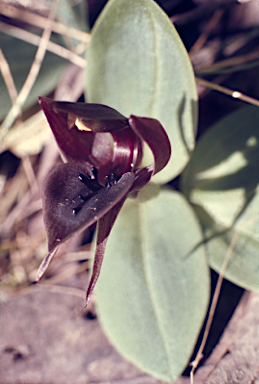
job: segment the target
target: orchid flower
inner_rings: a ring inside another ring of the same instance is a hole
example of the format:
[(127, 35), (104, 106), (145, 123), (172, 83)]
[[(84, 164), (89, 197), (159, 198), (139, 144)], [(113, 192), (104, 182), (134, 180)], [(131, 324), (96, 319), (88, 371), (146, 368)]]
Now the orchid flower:
[[(76, 233), (85, 229), (97, 222), (97, 243), (92, 274), (86, 295), (86, 305), (88, 303), (99, 275), (108, 237), (118, 214), (124, 202), (129, 195), (137, 192), (147, 184), (153, 175), (165, 167), (170, 157), (171, 152), (170, 143), (166, 133), (161, 124), (156, 119), (132, 116), (128, 119), (115, 110), (105, 105), (85, 103), (59, 102), (40, 96), (39, 102), (46, 116), (60, 150), (65, 163), (54, 169), (48, 176), (43, 186), (42, 195), (43, 216), (47, 237), (49, 253), (42, 263), (38, 271), (37, 282), (41, 279), (53, 257), (58, 247)], [(153, 152), (154, 162), (150, 165), (141, 167), (144, 141)]]

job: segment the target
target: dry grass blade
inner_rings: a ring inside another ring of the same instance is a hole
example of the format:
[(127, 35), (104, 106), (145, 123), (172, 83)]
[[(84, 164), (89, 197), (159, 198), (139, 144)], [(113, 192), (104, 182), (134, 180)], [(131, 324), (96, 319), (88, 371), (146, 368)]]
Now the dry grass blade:
[(255, 51), (248, 53), (244, 55), (237, 56), (223, 60), (222, 60), (211, 65), (207, 68), (201, 69), (200, 73), (204, 74), (211, 73), (228, 68), (234, 68), (241, 65), (248, 64), (255, 61), (259, 59), (259, 50), (255, 50)]
[[(17, 172), (15, 178), (11, 179), (6, 186), (6, 190), (8, 190), (8, 193), (5, 193), (5, 188), (3, 191), (1, 195), (0, 204), (0, 223), (3, 224), (3, 223), (8, 216), (7, 215), (12, 206), (18, 201), (20, 196), (25, 194), (28, 188), (28, 182), (27, 178), (24, 177), (24, 171), (21, 166)], [(3, 229), (3, 225), (1, 229), (2, 230)]]
[(193, 55), (201, 49), (204, 45), (208, 38), (210, 34), (215, 28), (219, 22), (224, 13), (224, 9), (220, 8), (215, 11), (212, 17), (205, 28), (205, 30), (199, 37), (192, 47), (189, 53), (191, 57)]
[[(203, 338), (201, 344), (197, 353), (195, 359), (191, 364), (192, 368), (190, 375), (190, 383), (193, 384), (194, 382), (194, 372), (198, 366), (203, 357), (203, 351), (208, 338), (211, 327), (212, 322), (214, 317), (220, 294), (223, 281), (227, 267), (229, 263), (238, 239), (240, 235), (240, 230), (236, 230), (233, 235), (232, 239), (227, 250), (224, 260), (222, 264), (215, 290), (209, 312), (208, 318), (204, 332)], [(246, 222), (246, 224), (242, 226), (241, 230), (242, 230), (250, 226), (255, 220), (259, 218), (259, 214), (258, 214)]]
[[(25, 9), (20, 9), (15, 6), (6, 4), (0, 4), (0, 13), (6, 16), (20, 20), (25, 22), (31, 25), (45, 29), (46, 23), (46, 18), (40, 15)], [(90, 34), (76, 29), (74, 28), (68, 27), (61, 23), (53, 21), (52, 26), (52, 30), (53, 32), (79, 40), (87, 44), (90, 42)]]
[(30, 159), (28, 155), (27, 155), (22, 158), (22, 163), (28, 182), (30, 186), (31, 191), (38, 191), (39, 189), (39, 187), (34, 173), (32, 165)]
[(236, 0), (219, 0), (215, 1), (201, 1), (199, 5), (197, 1), (198, 6), (188, 11), (174, 15), (170, 17), (171, 21), (177, 25), (184, 25), (197, 20), (202, 19), (202, 17), (207, 19), (208, 15), (212, 12), (221, 7), (226, 7), (231, 4), (236, 3)]
[(62, 295), (72, 295), (78, 297), (82, 299), (85, 299), (85, 291), (77, 288), (65, 286), (55, 285), (44, 283), (42, 284), (41, 284), (37, 287), (34, 285), (31, 287), (20, 290), (19, 293), (21, 295), (25, 295), (30, 294), (39, 290), (47, 290), (50, 292), (54, 293), (58, 293)]
[(256, 106), (259, 106), (259, 100), (255, 99), (244, 94), (238, 91), (235, 91), (230, 89), (208, 81), (197, 77), (196, 78), (197, 83), (209, 88), (223, 93), (232, 97)]
[(4, 56), (3, 52), (2, 51), (0, 47), (0, 69), (7, 88), (9, 94), (13, 104), (15, 103), (17, 96), (17, 92), (13, 79), (8, 62), (7, 61)]
[(58, 5), (58, 0), (53, 0), (52, 6), (50, 10), (48, 19), (46, 21), (45, 26), (39, 45), (38, 49), (36, 53), (35, 58), (28, 75), (22, 88), (13, 106), (6, 117), (2, 125), (2, 138), (5, 135), (17, 117), (21, 108), (25, 102), (36, 79), (40, 69), (47, 47), (52, 31), (52, 23), (55, 17)]
[[(3, 22), (0, 22), (0, 32), (2, 32), (36, 46), (39, 46), (41, 39), (41, 37), (37, 35), (25, 30), (15, 26), (11, 26)], [(73, 52), (58, 44), (48, 41), (46, 48), (49, 51), (59, 56), (64, 58), (80, 67), (84, 68), (86, 64), (85, 59), (79, 56)]]
[(54, 286), (55, 285), (75, 275), (86, 271), (89, 267), (89, 261), (85, 261), (87, 262), (84, 262), (78, 266), (74, 266), (66, 269), (65, 271), (60, 273), (57, 275), (50, 278), (46, 281), (41, 282), (40, 284), (46, 284)]
[(208, 318), (204, 332), (203, 338), (201, 344), (194, 361), (191, 364), (192, 368), (190, 376), (191, 384), (193, 383), (193, 374), (203, 357), (203, 351), (208, 338), (215, 312), (217, 306), (222, 285), (224, 277), (225, 272), (229, 262), (239, 235), (239, 233), (235, 232), (224, 259), (216, 286), (211, 305)]

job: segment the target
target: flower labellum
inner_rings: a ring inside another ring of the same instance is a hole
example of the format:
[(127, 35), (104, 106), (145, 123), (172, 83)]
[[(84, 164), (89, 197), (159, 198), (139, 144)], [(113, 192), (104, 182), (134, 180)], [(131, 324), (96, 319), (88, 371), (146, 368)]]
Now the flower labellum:
[[(42, 263), (38, 271), (37, 282), (41, 279), (53, 257), (59, 245), (63, 243), (76, 233), (85, 229), (97, 222), (97, 243), (92, 274), (86, 296), (86, 306), (90, 298), (99, 275), (108, 237), (118, 214), (127, 196), (133, 191), (138, 191), (146, 185), (154, 174), (160, 171), (166, 166), (171, 154), (170, 142), (164, 129), (156, 119), (132, 116), (128, 119), (115, 110), (105, 105), (85, 103), (59, 102), (40, 96), (39, 102), (46, 116), (60, 150), (65, 163), (54, 169), (47, 177), (42, 189), (43, 217), (47, 235), (49, 253)], [(154, 157), (154, 162), (148, 166), (141, 167), (144, 141), (149, 145)]]

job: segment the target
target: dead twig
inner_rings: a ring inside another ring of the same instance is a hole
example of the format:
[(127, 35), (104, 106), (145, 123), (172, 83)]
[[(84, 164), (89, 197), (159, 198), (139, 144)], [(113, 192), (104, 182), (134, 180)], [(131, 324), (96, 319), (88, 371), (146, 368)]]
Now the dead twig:
[(230, 96), (232, 97), (256, 106), (259, 106), (259, 100), (256, 99), (246, 95), (238, 91), (235, 91), (212, 82), (207, 81), (207, 80), (196, 77), (196, 81), (197, 83), (209, 88), (213, 90), (215, 90)]

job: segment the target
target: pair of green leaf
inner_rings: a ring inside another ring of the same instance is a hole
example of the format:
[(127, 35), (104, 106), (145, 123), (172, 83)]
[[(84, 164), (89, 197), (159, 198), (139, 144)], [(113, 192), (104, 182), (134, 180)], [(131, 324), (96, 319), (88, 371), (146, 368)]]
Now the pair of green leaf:
[[(144, 189), (137, 200), (128, 200), (117, 219), (108, 241), (104, 262), (96, 289), (99, 317), (106, 333), (117, 349), (127, 358), (143, 370), (162, 380), (171, 381), (178, 377), (188, 362), (207, 309), (210, 283), (204, 247), (202, 243), (202, 234), (196, 217), (183, 195), (168, 189), (160, 189), (159, 184), (152, 188), (152, 184)], [(90, 102), (106, 104), (127, 116), (131, 114), (156, 118), (161, 122), (170, 138), (172, 149), (171, 159), (165, 169), (152, 179), (156, 183), (165, 183), (177, 176), (187, 163), (195, 142), (197, 111), (197, 97), (194, 77), (188, 56), (179, 37), (169, 19), (152, 0), (110, 0), (95, 25), (87, 55), (88, 64), (87, 79), (87, 97)]]
[[(210, 266), (219, 272), (228, 249), (235, 233), (237, 241), (230, 250), (232, 254), (226, 272), (226, 277), (235, 283), (249, 289), (259, 289), (259, 190), (258, 186), (259, 180), (259, 110), (255, 107), (247, 107), (227, 117), (210, 129), (199, 142), (191, 156), (195, 141), (196, 121), (196, 95), (194, 78), (188, 57), (176, 32), (167, 17), (152, 0), (110, 0), (95, 26), (88, 54), (87, 94), (91, 102), (103, 103), (115, 108), (127, 116), (131, 114), (154, 117), (160, 120), (170, 137), (172, 148), (172, 157), (167, 167), (152, 180), (158, 183), (165, 183), (179, 174), (189, 161), (181, 177), (181, 188), (185, 196), (151, 183), (140, 194), (137, 200), (127, 201), (110, 236), (97, 290), (99, 316), (106, 334), (121, 353), (143, 370), (162, 380), (171, 381), (181, 373), (187, 363), (206, 312), (209, 292), (209, 282), (205, 251)], [(202, 235), (196, 216), (204, 230)], [(193, 205), (196, 215), (185, 198)]]

